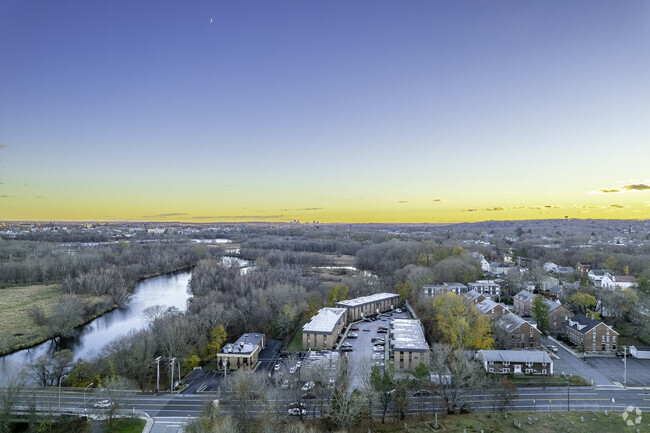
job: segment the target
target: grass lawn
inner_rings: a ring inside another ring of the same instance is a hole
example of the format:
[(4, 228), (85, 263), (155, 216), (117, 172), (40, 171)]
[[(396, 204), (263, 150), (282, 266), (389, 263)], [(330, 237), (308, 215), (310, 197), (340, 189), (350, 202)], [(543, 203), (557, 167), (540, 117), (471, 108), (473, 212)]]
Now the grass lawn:
[[(508, 377), (513, 383), (519, 387), (558, 386), (566, 386), (567, 382), (565, 378), (560, 375), (546, 376), (534, 376), (530, 375), (520, 376), (508, 375)], [(570, 386), (587, 386), (591, 384), (582, 377), (574, 375), (570, 377)]]
[[(426, 426), (423, 421), (407, 421), (408, 431), (412, 433), (453, 432), (481, 432), (487, 433), (494, 432), (552, 433), (559, 432), (583, 433), (604, 432), (613, 433), (626, 432), (635, 433), (637, 428), (641, 432), (650, 432), (650, 416), (641, 419), (640, 423), (630, 427), (620, 412), (606, 414), (598, 412), (554, 412), (550, 414), (541, 412), (512, 412), (507, 414), (507, 419), (501, 413), (485, 414), (481, 413), (445, 416), (438, 416), (440, 429), (433, 429), (433, 418), (425, 419), (431, 427)], [(384, 427), (380, 425), (371, 431), (379, 433), (388, 433), (407, 432), (402, 422), (396, 425)], [(635, 421), (637, 415), (631, 415), (626, 419)], [(515, 419), (519, 422), (520, 429), (515, 426)]]
[[(52, 284), (50, 285), (35, 285), (19, 286), (0, 289), (0, 328), (2, 332), (0, 339), (0, 353), (6, 353), (24, 347), (32, 346), (50, 338), (48, 325), (37, 325), (31, 315), (33, 304), (41, 307), (46, 317), (50, 315), (53, 307), (58, 301), (61, 294), (60, 284)], [(88, 297), (83, 298), (90, 303), (99, 302), (102, 298)]]
[(297, 330), (292, 339), (287, 346), (285, 350), (288, 351), (293, 351), (295, 352), (303, 350), (302, 345), (302, 333), (301, 331), (303, 327), (307, 320), (301, 322), (297, 329)]
[(146, 421), (142, 419), (121, 418), (117, 421), (114, 426), (112, 430), (109, 431), (112, 433), (140, 433), (143, 431)]

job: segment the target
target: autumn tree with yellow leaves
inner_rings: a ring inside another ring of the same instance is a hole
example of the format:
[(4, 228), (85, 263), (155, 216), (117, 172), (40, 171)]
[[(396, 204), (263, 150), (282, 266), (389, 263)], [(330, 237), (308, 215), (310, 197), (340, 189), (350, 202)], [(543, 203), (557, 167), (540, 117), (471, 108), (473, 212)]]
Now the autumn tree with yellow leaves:
[(491, 335), (490, 321), (488, 317), (479, 313), (475, 305), (462, 296), (451, 293), (438, 297), (433, 302), (433, 309), (436, 325), (438, 329), (453, 349), (472, 349), (476, 350), (487, 349), (491, 349), (493, 344), (493, 339)]

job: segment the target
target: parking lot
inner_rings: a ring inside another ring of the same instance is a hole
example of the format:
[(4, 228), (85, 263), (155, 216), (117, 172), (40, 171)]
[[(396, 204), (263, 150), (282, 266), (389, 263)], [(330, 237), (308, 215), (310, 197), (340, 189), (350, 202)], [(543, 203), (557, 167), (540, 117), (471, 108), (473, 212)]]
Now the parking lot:
[[(600, 373), (604, 375), (612, 381), (618, 382), (624, 384), (624, 362), (622, 357), (586, 357), (586, 363)], [(646, 387), (650, 386), (650, 360), (638, 359), (627, 356), (627, 386), (634, 387)]]
[[(342, 351), (341, 356), (347, 356), (349, 361), (351, 382), (352, 387), (362, 388), (363, 382), (363, 378), (369, 376), (372, 365), (383, 365), (388, 354), (389, 342), (388, 333), (377, 333), (380, 327), (389, 328), (390, 320), (396, 318), (410, 318), (409, 314), (405, 311), (399, 313), (395, 312), (377, 316), (377, 320), (369, 321), (360, 321), (349, 325), (350, 330), (347, 337), (343, 342), (351, 345), (352, 351)], [(384, 351), (378, 352), (373, 351), (374, 344), (371, 338), (384, 338), (385, 342)], [(376, 353), (381, 354), (381, 358), (375, 360), (372, 356)], [(350, 333), (358, 334), (358, 338), (350, 338)], [(358, 328), (358, 330), (353, 330), (353, 328)]]

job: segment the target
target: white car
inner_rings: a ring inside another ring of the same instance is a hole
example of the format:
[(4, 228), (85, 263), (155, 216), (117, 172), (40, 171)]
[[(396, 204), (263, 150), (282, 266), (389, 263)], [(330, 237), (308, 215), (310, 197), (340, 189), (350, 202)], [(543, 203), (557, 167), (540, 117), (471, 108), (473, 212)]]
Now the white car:
[(216, 410), (217, 408), (218, 410), (220, 403), (219, 399), (215, 399), (214, 401), (213, 399), (213, 406)]
[(372, 357), (373, 359), (382, 360), (384, 359), (384, 354), (382, 353), (376, 352), (375, 354), (374, 352)]
[(302, 365), (302, 361), (297, 361), (296, 363), (296, 367), (300, 368)]
[(315, 387), (315, 383), (313, 381), (309, 381), (305, 383), (301, 388), (302, 391), (309, 391)]
[(111, 406), (111, 402), (108, 400), (102, 400), (95, 403), (94, 402), (94, 407), (97, 408), (107, 408)]
[(274, 371), (279, 371), (281, 367), (281, 365), (282, 364), (278, 363), (274, 366)]
[(289, 387), (289, 381), (290, 380), (286, 379), (282, 382), (281, 388), (284, 389), (289, 389), (290, 385)]
[(355, 332), (351, 333), (348, 336), (348, 338), (358, 338), (358, 333), (353, 333)]
[(558, 351), (557, 347), (553, 345), (549, 345), (548, 347), (552, 352), (557, 353)]
[(306, 415), (307, 412), (306, 409), (301, 409), (297, 407), (295, 408), (289, 409), (288, 412), (289, 415), (294, 416)]
[(289, 372), (290, 374), (294, 374), (297, 370), (297, 368), (298, 367), (294, 366), (290, 368)]
[(384, 347), (380, 346), (374, 346), (373, 349), (374, 352), (384, 352)]
[(398, 307), (395, 311), (398, 313), (402, 313), (402, 310), (399, 308)]

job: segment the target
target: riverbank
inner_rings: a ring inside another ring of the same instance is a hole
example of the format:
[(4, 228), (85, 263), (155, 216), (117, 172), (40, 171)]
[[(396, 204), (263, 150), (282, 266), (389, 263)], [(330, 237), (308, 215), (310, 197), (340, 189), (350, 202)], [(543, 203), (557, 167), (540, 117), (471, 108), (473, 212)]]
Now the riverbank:
[[(51, 332), (47, 324), (40, 325), (34, 320), (33, 305), (40, 307), (45, 317), (50, 317), (53, 306), (57, 304), (62, 293), (60, 282), (55, 284), (41, 285), (20, 285), (4, 288), (0, 291), (0, 329), (4, 330), (0, 338), (0, 356), (5, 356), (26, 349), (32, 348), (60, 336)], [(109, 296), (80, 296), (94, 313), (84, 317), (76, 327), (82, 327), (96, 319), (116, 309), (119, 305), (111, 304)], [(141, 277), (128, 289), (132, 294), (137, 285), (143, 281), (154, 277), (191, 271), (192, 266), (178, 269), (150, 274)]]

